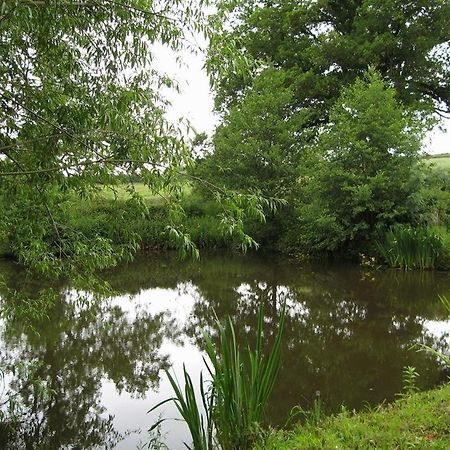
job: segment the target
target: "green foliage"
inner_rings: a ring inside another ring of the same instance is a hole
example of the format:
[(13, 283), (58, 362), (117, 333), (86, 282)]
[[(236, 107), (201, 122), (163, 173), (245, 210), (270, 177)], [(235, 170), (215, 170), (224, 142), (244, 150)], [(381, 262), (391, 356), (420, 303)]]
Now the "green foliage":
[[(255, 351), (248, 346), (244, 355), (238, 345), (232, 320), (229, 317), (224, 326), (218, 322), (218, 345), (215, 344), (212, 337), (206, 334), (204, 336), (206, 351), (210, 361), (207, 365), (211, 379), (209, 388), (205, 388), (207, 384), (200, 375), (200, 396), (204, 411), (202, 415), (191, 377), (184, 368), (183, 372), (185, 385), (184, 392), (171, 374), (167, 372), (175, 397), (164, 400), (149, 411), (151, 411), (168, 402), (174, 402), (183, 419), (189, 426), (194, 450), (208, 450), (213, 448), (230, 449), (249, 449), (256, 441), (258, 428), (262, 421), (267, 404), (275, 383), (281, 360), (281, 344), (287, 307), (283, 306), (278, 322), (278, 330), (271, 348), (267, 355), (264, 354), (263, 345), (264, 335), (263, 331), (264, 317), (263, 307), (260, 305), (259, 311)], [(157, 427), (164, 419), (160, 419), (152, 428)]]
[(217, 184), (239, 189), (256, 189), (269, 196), (286, 198), (296, 180), (301, 149), (298, 143), (298, 134), (303, 125), (303, 116), (290, 112), (293, 94), (292, 89), (286, 86), (287, 81), (284, 73), (274, 68), (269, 68), (256, 80), (251, 92), (238, 104), (234, 106), (224, 118), (222, 123), (217, 129), (213, 139), (214, 153), (208, 156), (198, 166), (197, 173)]
[(431, 169), (427, 170), (423, 181), (423, 185), (420, 194), (423, 205), (420, 220), (423, 222), (435, 225), (441, 225), (450, 227), (450, 171), (439, 166), (433, 167), (432, 165)]
[[(171, 209), (165, 204), (154, 206), (154, 199), (149, 199), (146, 214), (139, 214), (130, 203), (123, 199), (112, 200), (101, 196), (95, 200), (85, 201), (69, 201), (65, 207), (67, 226), (88, 238), (99, 236), (111, 243), (115, 253), (120, 253), (125, 257), (133, 253), (126, 243), (134, 242), (135, 246), (145, 250), (178, 249), (181, 256), (198, 255), (198, 249), (230, 248), (241, 249), (246, 235), (240, 231), (249, 214), (257, 224), (263, 219), (262, 208), (270, 208), (270, 201), (258, 202), (258, 197), (243, 196), (243, 200), (239, 200), (241, 207), (231, 210), (233, 200), (221, 210), (219, 204), (211, 200), (207, 201), (194, 194), (185, 194), (181, 203), (183, 210), (175, 226), (167, 226), (171, 221)], [(256, 245), (253, 241), (249, 240), (247, 245)], [(251, 202), (255, 201), (256, 206), (252, 208)]]
[(272, 234), (276, 241), (271, 245), (289, 253), (312, 254), (365, 249), (378, 229), (388, 227), (396, 222), (429, 222), (430, 216), (444, 217), (449, 200), (435, 188), (419, 190), (425, 181), (417, 157), (424, 131), (434, 124), (436, 115), (448, 110), (450, 102), (448, 51), (450, 6), (441, 0), (404, 3), (399, 0), (292, 1), (220, 0), (210, 21), (213, 29), (209, 52), (209, 67), (216, 96), (216, 106), (223, 119), (213, 139), (214, 153), (201, 161), (197, 169), (199, 174), (221, 185), (261, 189), (263, 193), (286, 199), (292, 207), (281, 212), (284, 216), (271, 222), (278, 232)]
[[(168, 402), (173, 402), (176, 406), (182, 418), (189, 428), (192, 440), (192, 447), (184, 442), (186, 448), (193, 450), (209, 450), (213, 449), (213, 420), (212, 416), (213, 412), (214, 392), (206, 392), (204, 389), (205, 385), (202, 374), (200, 376), (200, 393), (205, 412), (205, 416), (202, 414), (191, 378), (183, 365), (183, 371), (185, 386), (183, 391), (174, 377), (167, 370), (166, 373), (175, 395), (174, 397), (164, 400), (147, 412), (151, 412)], [(161, 419), (152, 426), (149, 431), (156, 429), (165, 419)]]
[(423, 269), (448, 268), (450, 260), (450, 234), (447, 230), (434, 227), (416, 227), (397, 225), (392, 227), (386, 232), (383, 240), (377, 242), (378, 251), (385, 263), (390, 267), (399, 268), (406, 270), (413, 269)]
[(263, 322), (264, 316), (263, 307), (259, 308), (258, 324), (256, 332), (256, 346), (254, 351), (247, 347), (247, 362), (243, 357), (237, 343), (233, 324), (230, 317), (225, 325), (219, 325), (219, 345), (217, 349), (210, 336), (205, 336), (206, 342), (206, 350), (212, 366), (210, 371), (214, 393), (216, 397), (213, 413), (214, 421), (217, 431), (217, 438), (223, 449), (248, 449), (255, 440), (255, 433), (257, 426), (261, 424), (266, 406), (275, 383), (281, 360), (281, 342), (283, 333), (286, 311), (284, 305), (278, 323), (278, 331), (269, 353), (266, 357), (263, 352)]
[[(55, 273), (81, 272), (85, 274), (115, 264), (124, 256), (116, 253), (110, 241), (99, 236), (86, 237), (68, 228), (61, 207), (69, 195), (83, 199), (97, 192), (99, 184), (112, 187), (118, 183), (117, 174), (126, 173), (131, 179), (138, 176), (154, 194), (167, 187), (176, 192), (181, 190), (183, 167), (189, 164), (190, 156), (182, 131), (166, 121), (164, 114), (167, 103), (160, 93), (164, 87), (173, 87), (174, 82), (163, 73), (158, 73), (152, 66), (154, 43), (161, 43), (175, 50), (185, 47), (189, 36), (194, 31), (205, 31), (201, 2), (177, 0), (169, 3), (148, 0), (77, 2), (12, 0), (1, 2), (0, 29), (0, 98), (2, 105), (0, 116), (0, 188), (3, 198), (0, 225), (0, 235), (10, 242), (12, 251), (21, 261), (39, 271)], [(141, 198), (130, 183), (128, 190), (137, 210), (145, 211)], [(135, 250), (135, 237), (124, 244)]]
[[(0, 116), (0, 193), (2, 200), (0, 223), (1, 240), (8, 243), (11, 251), (20, 261), (38, 271), (53, 275), (70, 274), (82, 278), (132, 256), (145, 236), (139, 236), (125, 223), (149, 216), (145, 195), (160, 196), (166, 204), (164, 231), (170, 244), (179, 248), (181, 254), (198, 255), (198, 250), (183, 222), (182, 197), (192, 160), (191, 145), (187, 137), (189, 124), (173, 125), (166, 120), (165, 113), (168, 104), (161, 94), (166, 88), (176, 88), (175, 82), (152, 66), (155, 44), (162, 44), (176, 51), (189, 47), (189, 37), (193, 32), (206, 33), (208, 29), (203, 10), (207, 0), (177, 0), (169, 3), (149, 0), (75, 2), (14, 0), (1, 2), (0, 29), (0, 98), (2, 105)], [(253, 194), (248, 196), (225, 191), (209, 181), (210, 196), (218, 201), (224, 228), (245, 250), (256, 243), (243, 231), (246, 214), (264, 216), (263, 201)], [(92, 232), (88, 235), (70, 227), (70, 203), (93, 199), (104, 190), (110, 190), (115, 200), (125, 200), (125, 207), (119, 202), (113, 215), (117, 223), (105, 225), (105, 213), (98, 218), (81, 220), (83, 226)], [(145, 194), (139, 189), (143, 184), (148, 188)], [(156, 227), (145, 228), (151, 235)], [(133, 180), (141, 180), (138, 187)]]
[(325, 449), (340, 448), (357, 449), (380, 448), (386, 449), (397, 448), (423, 448), (444, 450), (448, 448), (448, 431), (450, 424), (448, 405), (450, 401), (450, 384), (425, 393), (417, 393), (401, 399), (386, 407), (380, 407), (372, 412), (352, 413), (346, 410), (335, 416), (327, 418), (317, 425), (313, 424), (302, 425), (290, 432), (272, 432), (260, 446), (254, 449), (275, 450)]
[(414, 366), (406, 366), (403, 371), (403, 387), (404, 395), (409, 396), (418, 391), (417, 383), (417, 379), (419, 375)]
[[(401, 0), (347, 0), (337, 1), (283, 0), (276, 2), (265, 0), (219, 0), (216, 15), (211, 20), (215, 28), (210, 47), (211, 69), (217, 96), (217, 107), (225, 112), (253, 90), (253, 84), (273, 66), (282, 71), (293, 94), (294, 113), (300, 112), (307, 119), (308, 127), (318, 132), (327, 119), (327, 114), (338, 98), (342, 87), (350, 85), (371, 66), (375, 66), (385, 80), (397, 88), (401, 104), (428, 114), (432, 108), (448, 108), (450, 101), (448, 53), (450, 6), (446, 0), (423, 0), (405, 3)], [(245, 66), (248, 70), (230, 70), (234, 63), (239, 67)], [(241, 64), (244, 57), (247, 64)]]
[(300, 183), (298, 205), (299, 226), (298, 230), (301, 248), (306, 252), (334, 251), (345, 248), (365, 248), (378, 230), (397, 221), (411, 221), (417, 209), (417, 200), (415, 196), (419, 186), (418, 169), (418, 155), (422, 132), (420, 125), (397, 103), (395, 90), (384, 82), (376, 71), (370, 69), (363, 79), (358, 79), (354, 84), (343, 90), (342, 94), (330, 112), (330, 123), (324, 128), (316, 144), (310, 148), (309, 167), (304, 168)]
[(436, 170), (444, 170), (448, 172), (450, 169), (450, 154), (446, 154), (436, 155), (430, 156), (427, 160), (430, 164), (433, 169)]

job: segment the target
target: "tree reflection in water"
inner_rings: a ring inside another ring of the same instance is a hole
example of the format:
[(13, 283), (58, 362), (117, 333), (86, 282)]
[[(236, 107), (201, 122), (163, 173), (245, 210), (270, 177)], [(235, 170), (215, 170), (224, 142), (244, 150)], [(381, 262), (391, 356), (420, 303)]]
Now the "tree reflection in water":
[[(275, 424), (284, 423), (292, 406), (310, 407), (316, 391), (320, 391), (327, 410), (334, 411), (344, 404), (353, 409), (391, 399), (402, 389), (401, 373), (404, 366), (413, 364), (420, 374), (420, 387), (429, 388), (443, 379), (442, 367), (429, 355), (408, 350), (414, 343), (421, 342), (439, 349), (445, 345), (444, 338), (427, 330), (426, 321), (442, 321), (448, 318), (437, 297), (450, 292), (450, 277), (436, 273), (369, 272), (354, 266), (303, 265), (273, 257), (206, 256), (201, 262), (179, 261), (169, 256), (147, 257), (103, 274), (122, 298), (97, 300), (89, 293), (85, 302), (63, 282), (52, 286), (57, 295), (46, 316), (31, 322), (12, 316), (3, 320), (1, 364), (11, 382), (9, 395), (14, 395), (22, 407), (23, 414), (11, 448), (111, 448), (121, 438), (102, 403), (101, 388), (105, 380), (113, 383), (117, 393), (126, 392), (142, 398), (149, 390), (157, 390), (162, 369), (174, 362), (162, 350), (163, 341), (177, 343), (195, 343), (201, 353), (203, 331), (208, 330), (214, 335), (214, 311), (221, 320), (231, 314), (240, 342), (252, 341), (256, 324), (256, 314), (261, 300), (266, 303), (265, 318), (268, 341), (274, 335), (280, 306), (285, 299), (289, 307), (283, 346), (283, 364), (272, 400), (269, 421)], [(21, 286), (22, 294), (28, 298), (36, 296), (39, 289), (50, 287), (36, 281), (26, 285), (18, 268), (5, 264), (1, 268), (10, 287)], [(182, 316), (157, 293), (171, 289), (183, 293), (177, 300), (190, 298)], [(14, 372), (22, 363), (35, 367), (32, 379)], [(32, 380), (41, 380), (47, 394), (39, 396), (33, 386)], [(133, 298), (139, 298), (150, 306), (158, 303), (158, 308), (145, 308)], [(16, 300), (3, 293), (3, 306)]]
[[(7, 394), (20, 410), (15, 426), (3, 430), (3, 448), (49, 449), (70, 447), (83, 449), (96, 448), (112, 448), (122, 437), (114, 430), (112, 418), (101, 404), (101, 383), (107, 380), (114, 382), (118, 394), (124, 390), (137, 396), (143, 396), (150, 388), (157, 389), (162, 368), (168, 368), (168, 355), (161, 355), (160, 348), (164, 338), (174, 340), (179, 333), (174, 327), (174, 323), (167, 313), (151, 314), (146, 311), (133, 310), (131, 314), (109, 300), (70, 291), (61, 286), (56, 286), (56, 300), (46, 312), (47, 317), (32, 318), (23, 316), (21, 321), (13, 315), (4, 319), (2, 330), (3, 342), (0, 363), (10, 383), (10, 390)], [(2, 306), (14, 311), (8, 301), (21, 302), (15, 295), (13, 299), (3, 294)], [(24, 285), (22, 292), (24, 299), (33, 300), (33, 293), (29, 285)], [(25, 370), (16, 370), (25, 363)]]

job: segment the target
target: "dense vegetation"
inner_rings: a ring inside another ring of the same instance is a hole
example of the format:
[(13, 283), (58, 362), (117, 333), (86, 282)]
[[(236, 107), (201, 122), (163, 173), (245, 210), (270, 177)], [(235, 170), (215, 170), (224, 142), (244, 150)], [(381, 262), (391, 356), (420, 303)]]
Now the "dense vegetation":
[[(184, 253), (198, 254), (180, 220), (182, 213), (178, 200), (187, 176), (186, 169), (192, 163), (187, 125), (176, 126), (166, 120), (167, 101), (161, 95), (162, 89), (173, 87), (175, 81), (154, 69), (152, 62), (156, 43), (176, 50), (189, 47), (191, 33), (206, 33), (208, 29), (203, 12), (203, 1), (177, 0), (172, 2), (140, 0), (83, 2), (51, 0), (41, 2), (14, 0), (2, 3), (0, 19), (0, 191), (2, 202), (0, 221), (0, 237), (8, 242), (10, 252), (29, 267), (44, 273), (84, 278), (96, 270), (115, 265), (120, 259), (132, 256), (138, 248), (139, 238), (134, 233), (123, 231), (119, 245), (113, 245), (109, 236), (97, 228), (89, 236), (70, 226), (67, 211), (72, 203), (93, 198), (99, 189), (117, 186), (123, 174), (132, 179), (139, 178), (155, 193), (169, 197), (165, 231)], [(263, 208), (275, 204), (255, 196), (216, 189), (214, 184), (208, 183), (214, 198), (221, 206), (221, 222), (227, 234), (238, 237), (244, 249), (254, 243), (243, 231), (243, 220), (247, 214), (263, 217)], [(127, 219), (142, 216), (151, 219), (144, 202), (132, 184), (128, 182)], [(114, 211), (113, 221), (120, 213)]]
[[(433, 173), (420, 160), (423, 136), (440, 116), (446, 116), (450, 102), (448, 95), (449, 67), (447, 61), (449, 35), (444, 23), (450, 16), (449, 2), (437, 0), (431, 2), (371, 1), (325, 1), (277, 2), (248, 0), (239, 2), (220, 1), (217, 14), (222, 21), (211, 41), (209, 61), (216, 93), (216, 106), (223, 119), (212, 140), (214, 152), (201, 160), (196, 171), (199, 175), (222, 185), (256, 190), (286, 199), (288, 206), (262, 230), (256, 230), (256, 239), (281, 251), (304, 256), (338, 254), (355, 257), (360, 253), (377, 254), (375, 243), (395, 224), (406, 224), (412, 226), (449, 225), (449, 180), (445, 165)], [(247, 64), (247, 71), (233, 71), (231, 64), (216, 64), (219, 57), (230, 60), (230, 48), (235, 48)]]
[[(18, 0), (5, 4), (0, 23), (2, 44), (1, 96), (2, 100), (0, 182), (2, 205), (0, 250), (41, 271), (80, 274), (116, 264), (122, 258), (132, 256), (138, 248), (177, 247), (184, 254), (198, 255), (198, 247), (239, 246), (244, 250), (257, 244), (301, 257), (338, 255), (355, 258), (361, 253), (379, 257), (380, 261), (394, 266), (376, 242), (387, 242), (390, 228), (399, 224), (412, 227), (440, 226), (444, 236), (449, 225), (450, 186), (446, 164), (433, 168), (421, 162), (421, 147), (424, 134), (448, 108), (448, 33), (449, 3), (444, 1), (406, 3), (398, 1), (348, 1), (216, 2), (216, 12), (207, 19), (203, 14), (202, 3), (177, 1), (167, 5), (143, 1), (61, 5), (58, 1), (39, 3)], [(185, 132), (167, 122), (164, 115), (166, 104), (159, 87), (172, 85), (172, 80), (152, 69), (152, 44), (160, 42), (176, 50), (185, 47), (191, 32), (205, 32), (210, 39), (207, 65), (216, 95), (216, 107), (223, 119), (209, 144), (200, 133), (191, 144)], [(165, 203), (150, 207), (131, 180), (139, 180)], [(101, 203), (103, 186), (120, 190), (124, 180), (129, 196)], [(193, 192), (186, 196), (186, 187), (193, 183)], [(427, 268), (446, 267), (439, 262)], [(275, 206), (283, 206), (275, 215)]]
[[(409, 269), (450, 269), (450, 176), (446, 161), (430, 166), (421, 151), (425, 134), (450, 113), (449, 0), (299, 0), (220, 0), (214, 1), (98, 0), (94, 2), (13, 0), (0, 4), (0, 253), (11, 255), (30, 269), (54, 278), (71, 277), (74, 287), (84, 289), (94, 274), (136, 254), (139, 249), (177, 248), (182, 256), (199, 256), (199, 248), (238, 247), (243, 251), (260, 245), (299, 257), (363, 258), (366, 263)], [(206, 337), (213, 384), (204, 404), (222, 448), (248, 448), (254, 441), (253, 422), (261, 422), (279, 363), (279, 337), (265, 367), (261, 348), (263, 318), (259, 320), (257, 351), (248, 353), (249, 367), (244, 364), (235, 343), (232, 322), (222, 333), (219, 349)], [(190, 36), (199, 32), (209, 39), (207, 65), (221, 122), (210, 141), (201, 133), (193, 139), (188, 124), (176, 126), (166, 120), (167, 101), (160, 93), (176, 83), (153, 68), (154, 45), (162, 44), (176, 51), (190, 47)], [(417, 422), (439, 449), (449, 423), (439, 402), (449, 393), (446, 387), (437, 393), (408, 400), (402, 408), (350, 418), (345, 413), (318, 426), (287, 437), (289, 448), (320, 444), (357, 446), (372, 443), (389, 446), (422, 438), (398, 431), (405, 426), (392, 420), (392, 429), (380, 430), (380, 422), (404, 414), (407, 423), (422, 405), (428, 413)], [(179, 409), (197, 421), (198, 447), (211, 448), (210, 422), (203, 428), (189, 375), (185, 372), (187, 388), (184, 395), (172, 378)], [(18, 305), (12, 314), (28, 315), (55, 299), (44, 290), (30, 309), (20, 309), (31, 301), (15, 298)], [(278, 446), (277, 435), (269, 437), (265, 447)], [(214, 4), (213, 13), (206, 18), (204, 5)], [(283, 315), (276, 335), (280, 337), (285, 320)], [(240, 406), (231, 412), (228, 405)]]

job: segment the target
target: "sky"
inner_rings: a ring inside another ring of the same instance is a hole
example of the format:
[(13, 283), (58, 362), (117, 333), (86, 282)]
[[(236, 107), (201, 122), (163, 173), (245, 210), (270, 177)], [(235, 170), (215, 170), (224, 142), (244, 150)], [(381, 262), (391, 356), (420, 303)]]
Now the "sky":
[[(181, 89), (181, 93), (166, 92), (173, 105), (168, 112), (168, 119), (173, 120), (183, 117), (188, 119), (197, 132), (205, 132), (210, 136), (218, 123), (218, 119), (213, 112), (213, 94), (210, 89), (208, 77), (203, 67), (204, 54), (200, 53), (196, 54), (186, 53), (181, 55), (184, 62), (183, 67), (177, 63), (173, 52), (166, 48), (159, 46), (155, 48), (154, 60), (156, 67), (178, 81)], [(441, 122), (441, 128), (437, 127), (426, 137), (424, 144), (424, 149), (428, 154), (450, 153), (450, 120)]]

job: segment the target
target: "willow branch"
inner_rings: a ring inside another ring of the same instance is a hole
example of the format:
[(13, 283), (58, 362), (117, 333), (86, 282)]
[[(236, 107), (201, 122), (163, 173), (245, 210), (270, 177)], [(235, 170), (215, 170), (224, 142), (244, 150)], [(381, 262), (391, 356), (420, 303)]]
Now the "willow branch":
[[(58, 241), (58, 245), (60, 253), (60, 259), (63, 253), (67, 256), (63, 250), (62, 245), (62, 241), (57, 224), (52, 213), (48, 204), (45, 200), (45, 196), (43, 191), (39, 185), (36, 185), (36, 188), (41, 196), (44, 200), (43, 203), (51, 222), (57, 236)], [(12, 156), (9, 153), (5, 152), (4, 153), (21, 171), (25, 171), (24, 170), (21, 164)]]

